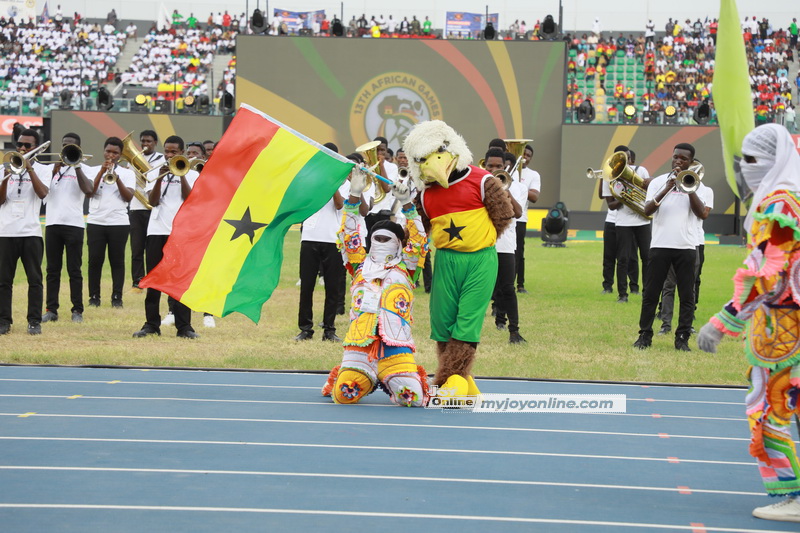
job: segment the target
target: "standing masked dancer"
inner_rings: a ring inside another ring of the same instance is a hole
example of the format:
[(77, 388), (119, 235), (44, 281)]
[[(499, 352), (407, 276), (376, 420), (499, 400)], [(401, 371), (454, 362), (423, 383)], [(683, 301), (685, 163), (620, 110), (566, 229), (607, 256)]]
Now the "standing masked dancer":
[(755, 196), (744, 224), (748, 231), (750, 253), (734, 276), (734, 298), (699, 331), (698, 347), (713, 354), (724, 334), (738, 336), (745, 331), (745, 354), (751, 366), (748, 372), (751, 385), (745, 402), (752, 435), (750, 452), (756, 459), (768, 495), (786, 497), (778, 503), (754, 509), (753, 516), (769, 520), (800, 522), (800, 463), (790, 431), (791, 418), (798, 413), (798, 396), (800, 385), (800, 160), (791, 136), (782, 125), (769, 124), (758, 127), (747, 135), (743, 141), (741, 169), (745, 182)]
[(498, 260), (495, 245), (498, 235), (515, 221), (510, 195), (503, 188), (501, 181), (482, 169), (471, 165), (472, 155), (462, 137), (443, 121), (429, 121), (416, 124), (403, 143), (412, 177), (422, 179), (427, 185), (418, 198), (417, 207), (437, 249), (430, 303), (431, 337), (437, 344), (438, 367), (435, 374), (434, 385), (448, 390), (441, 395), (457, 396), (476, 395), (479, 391), (471, 374), (485, 314), (492, 294), (498, 271)]
[(401, 406), (416, 407), (424, 405), (428, 398), (427, 376), (423, 367), (416, 364), (414, 356), (415, 346), (411, 332), (414, 273), (425, 257), (427, 240), (420, 217), (410, 200), (411, 192), (407, 183), (399, 183), (392, 187), (395, 200), (402, 205), (406, 223), (405, 229), (399, 224), (390, 220), (379, 221), (372, 226), (370, 234), (371, 244), (369, 253), (365, 250), (359, 214), (362, 193), (366, 184), (366, 176), (356, 168), (351, 175), (350, 195), (344, 204), (343, 223), (339, 233), (339, 240), (345, 265), (352, 276), (350, 325), (344, 340), (344, 353), (341, 365), (332, 370), (322, 392), (323, 396), (332, 396), (335, 403), (346, 404), (356, 403), (379, 386), (389, 394), (392, 402)]

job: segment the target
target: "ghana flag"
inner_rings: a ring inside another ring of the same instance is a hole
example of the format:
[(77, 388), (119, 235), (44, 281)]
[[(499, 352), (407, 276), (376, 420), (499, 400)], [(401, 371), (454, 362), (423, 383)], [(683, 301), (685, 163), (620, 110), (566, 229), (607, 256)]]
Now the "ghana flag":
[(165, 245), (163, 259), (142, 281), (141, 286), (157, 289), (168, 294), (194, 310), (225, 316), (236, 310), (258, 323), (263, 304), (269, 299), (278, 282), (283, 256), (283, 243), (286, 232), (294, 224), (302, 222), (326, 204), (342, 184), (353, 167), (353, 163), (251, 107), (244, 104), (238, 111), (175, 218), (171, 235)]

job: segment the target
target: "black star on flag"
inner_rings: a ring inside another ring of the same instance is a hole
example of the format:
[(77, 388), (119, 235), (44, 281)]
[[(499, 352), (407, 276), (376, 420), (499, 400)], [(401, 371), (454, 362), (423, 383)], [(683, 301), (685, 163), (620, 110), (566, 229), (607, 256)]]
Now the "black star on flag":
[(451, 219), (451, 223), (449, 228), (445, 228), (444, 231), (450, 235), (449, 241), (454, 240), (452, 239), (457, 238), (463, 241), (463, 239), (460, 234), (461, 230), (467, 226), (456, 226), (452, 218)]
[(268, 225), (267, 223), (252, 222), (249, 206), (245, 212), (241, 220), (233, 220), (225, 219), (224, 221), (233, 226), (235, 230), (231, 240), (232, 241), (242, 235), (247, 235), (249, 238), (252, 246), (255, 233), (257, 230)]

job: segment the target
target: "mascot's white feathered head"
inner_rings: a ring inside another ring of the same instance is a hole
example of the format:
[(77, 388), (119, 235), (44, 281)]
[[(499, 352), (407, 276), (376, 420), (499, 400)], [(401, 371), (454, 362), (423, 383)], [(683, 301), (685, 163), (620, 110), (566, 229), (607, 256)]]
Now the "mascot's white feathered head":
[(449, 187), (448, 179), (453, 170), (465, 170), (472, 162), (472, 155), (466, 144), (465, 140), (452, 128), (442, 121), (434, 120), (419, 123), (414, 126), (404, 141), (403, 149), (408, 159), (409, 169), (412, 177), (427, 183), (438, 183), (445, 188)]

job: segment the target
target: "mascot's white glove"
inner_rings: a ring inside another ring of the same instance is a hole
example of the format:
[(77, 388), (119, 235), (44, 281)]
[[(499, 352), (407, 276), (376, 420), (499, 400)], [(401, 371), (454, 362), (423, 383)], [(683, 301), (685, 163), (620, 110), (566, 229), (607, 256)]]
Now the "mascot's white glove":
[(367, 187), (367, 174), (362, 171), (356, 166), (352, 169), (350, 177), (350, 195), (357, 197), (360, 197), (361, 195)]
[(700, 350), (710, 353), (716, 353), (717, 347), (724, 336), (724, 334), (715, 328), (714, 325), (709, 322), (701, 328), (697, 336), (697, 342)]
[(400, 204), (402, 206), (410, 202), (411, 196), (411, 189), (408, 183), (404, 182), (394, 183), (391, 187), (392, 193), (395, 198)]

